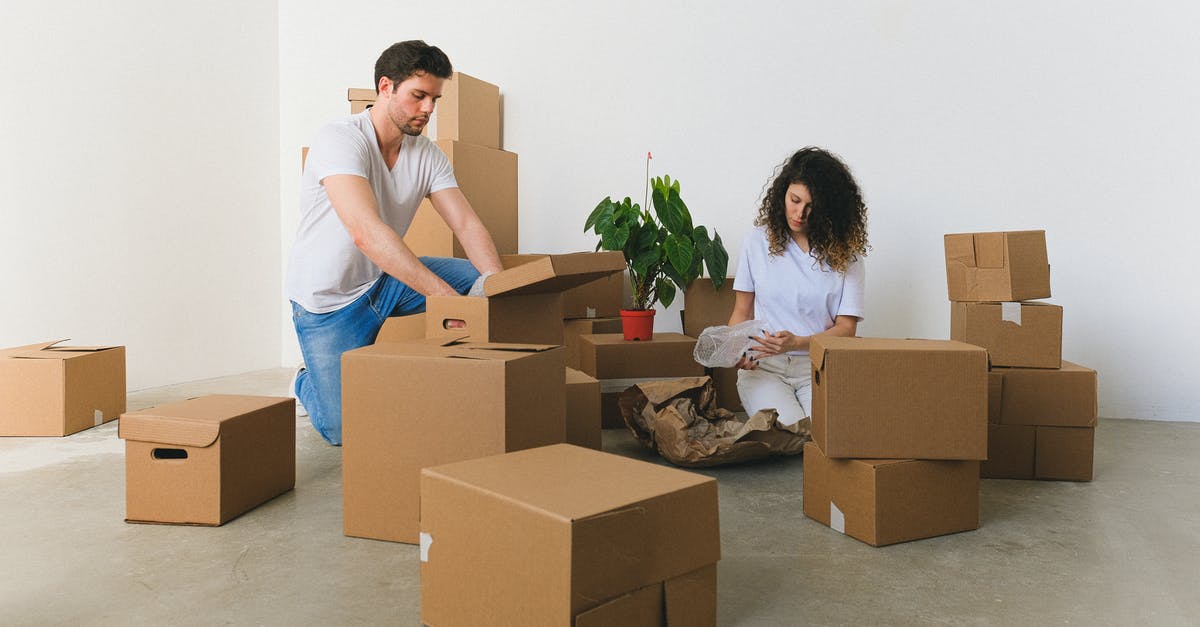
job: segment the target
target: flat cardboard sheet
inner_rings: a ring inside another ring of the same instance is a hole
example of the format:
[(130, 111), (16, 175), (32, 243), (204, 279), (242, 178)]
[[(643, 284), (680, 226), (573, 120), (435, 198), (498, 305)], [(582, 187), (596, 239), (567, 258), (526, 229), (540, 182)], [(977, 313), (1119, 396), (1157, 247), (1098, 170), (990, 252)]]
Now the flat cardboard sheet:
[(805, 442), (810, 440), (810, 423), (807, 418), (791, 426), (779, 424), (775, 410), (762, 410), (742, 421), (735, 414), (716, 405), (716, 390), (710, 378), (705, 376), (642, 383), (632, 387), (620, 396), (619, 403), (624, 420), (637, 439), (676, 465), (694, 467), (716, 466), (743, 462), (775, 455), (795, 455), (801, 453)]

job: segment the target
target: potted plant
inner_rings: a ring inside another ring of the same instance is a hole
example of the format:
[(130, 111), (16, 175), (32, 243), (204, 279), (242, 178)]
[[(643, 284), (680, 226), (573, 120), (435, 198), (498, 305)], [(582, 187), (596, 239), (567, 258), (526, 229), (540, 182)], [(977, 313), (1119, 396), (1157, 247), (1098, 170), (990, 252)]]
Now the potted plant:
[(707, 269), (717, 289), (725, 279), (729, 255), (715, 229), (710, 237), (704, 226), (694, 226), (690, 212), (681, 198), (679, 181), (664, 175), (648, 181), (648, 192), (654, 211), (653, 215), (627, 197), (618, 203), (606, 196), (587, 217), (584, 230), (591, 230), (600, 237), (595, 250), (622, 251), (626, 260), (633, 298), (633, 309), (621, 311), (625, 340), (648, 340), (652, 338), (654, 307), (657, 301), (668, 307), (674, 300), (677, 289), (684, 290)]

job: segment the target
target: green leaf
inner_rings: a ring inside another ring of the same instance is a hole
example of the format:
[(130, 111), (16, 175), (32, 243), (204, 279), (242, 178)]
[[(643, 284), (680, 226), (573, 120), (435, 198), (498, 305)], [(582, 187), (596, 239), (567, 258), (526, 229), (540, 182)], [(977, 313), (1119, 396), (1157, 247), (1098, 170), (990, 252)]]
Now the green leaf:
[(658, 299), (665, 307), (669, 307), (673, 301), (676, 294), (676, 290), (675, 286), (672, 282), (661, 277), (656, 280), (656, 294)]
[(645, 276), (651, 267), (659, 263), (660, 259), (660, 255), (658, 249), (646, 249), (637, 253), (635, 257), (629, 258), (633, 272), (640, 277)]
[(599, 234), (599, 226), (611, 222), (615, 208), (614, 204), (609, 197), (605, 197), (590, 214), (585, 223), (585, 232), (597, 226), (596, 234)]
[(689, 238), (672, 233), (668, 236), (664, 242), (664, 249), (670, 262), (672, 267), (678, 272), (685, 275), (692, 264), (694, 253), (693, 245)]
[(608, 229), (601, 233), (601, 241), (604, 248), (611, 251), (622, 251), (629, 237), (630, 227), (627, 223), (619, 226)]
[(709, 247), (704, 254), (705, 263), (713, 282), (715, 288), (719, 289), (723, 283), (727, 275), (729, 256), (722, 242), (719, 234), (714, 229), (713, 234), (713, 239)]

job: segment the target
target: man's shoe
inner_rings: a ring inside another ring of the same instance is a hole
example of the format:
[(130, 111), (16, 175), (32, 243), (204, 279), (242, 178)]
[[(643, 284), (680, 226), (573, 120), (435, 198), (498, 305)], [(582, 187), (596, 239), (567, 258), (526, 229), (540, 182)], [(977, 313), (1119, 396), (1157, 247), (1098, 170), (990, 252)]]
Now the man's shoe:
[(296, 386), (299, 374), (306, 370), (303, 364), (298, 367), (292, 377), (288, 387), (288, 395), (295, 399), (295, 410), (297, 416), (307, 416), (308, 412), (304, 407), (297, 395)]

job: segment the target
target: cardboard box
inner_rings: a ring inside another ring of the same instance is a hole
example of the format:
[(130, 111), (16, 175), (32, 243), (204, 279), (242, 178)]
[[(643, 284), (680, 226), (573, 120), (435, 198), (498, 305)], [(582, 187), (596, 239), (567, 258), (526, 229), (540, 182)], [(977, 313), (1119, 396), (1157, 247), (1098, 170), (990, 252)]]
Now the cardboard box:
[(601, 425), (603, 429), (627, 428), (619, 404), (619, 399), (622, 393), (635, 385), (648, 382), (678, 379), (677, 375), (666, 377), (642, 377), (599, 380), (600, 391)]
[(450, 80), (445, 81), (442, 96), (435, 109), (434, 130), (437, 140), (453, 140), (494, 149), (501, 148), (501, 126), (500, 95), (498, 86), (456, 71)]
[(295, 443), (296, 421), (294, 399), (256, 396), (211, 395), (121, 415), (118, 436), (126, 440), (126, 521), (218, 526), (295, 487)]
[[(618, 316), (622, 305), (624, 278), (624, 272), (614, 272), (607, 275), (562, 291), (561, 317), (565, 320), (583, 318), (592, 319)], [(506, 269), (526, 264), (547, 256), (534, 254), (501, 255), (501, 262)]]
[(986, 349), (956, 341), (813, 336), (809, 350), (812, 363), (812, 438), (830, 458), (883, 458), (981, 460), (987, 455), (987, 408), (988, 370)]
[(1018, 301), (1050, 297), (1050, 271), (1046, 251), (1045, 230), (948, 234), (944, 236), (947, 278), (949, 299), (953, 301)]
[(1059, 368), (1062, 364), (1062, 308), (1057, 305), (1033, 302), (1021, 303), (995, 303), (951, 302), (951, 339), (987, 348), (992, 366), (1047, 368)]
[(1091, 481), (1093, 477), (1094, 437), (1095, 429), (1090, 427), (1065, 427), (1037, 426), (1035, 473), (1036, 479), (1051, 480)]
[(620, 317), (605, 317), (603, 318), (582, 318), (563, 320), (564, 334), (563, 343), (567, 350), (567, 365), (572, 368), (580, 369), (580, 336), (590, 334), (597, 334), (622, 333), (622, 325)]
[(559, 445), (424, 469), (421, 479), (421, 554), (422, 622), (431, 625), (665, 625), (675, 626), (716, 625), (716, 562), (721, 558), (716, 480), (672, 468), (567, 445)]
[(419, 522), (419, 470), (424, 467), (565, 441), (565, 371), (562, 347), (461, 342), (454, 338), (436, 338), (416, 342), (375, 344), (342, 354), (343, 410), (343, 519), (345, 535), (411, 543), (417, 542)]
[(125, 346), (101, 347), (62, 346), (60, 340), (0, 350), (0, 436), (65, 436), (116, 419), (126, 408)]
[(999, 386), (1000, 398), (997, 422), (1001, 424), (1076, 427), (1095, 427), (1097, 417), (1097, 371), (1064, 360), (1061, 369), (997, 368), (991, 372), (1003, 378)]
[(683, 316), (684, 334), (693, 337), (698, 337), (706, 327), (727, 325), (732, 314), (736, 295), (733, 290), (733, 277), (726, 277), (720, 289), (715, 289), (711, 278), (699, 278), (690, 285), (684, 293), (684, 303)]
[(566, 367), (566, 443), (597, 450), (602, 450), (600, 399), (600, 385), (599, 381), (575, 369)]
[(375, 343), (388, 342), (401, 342), (424, 339), (426, 328), (426, 313), (391, 317), (385, 321), (376, 338)]
[(1064, 427), (991, 424), (989, 428), (989, 459), (981, 464), (980, 473), (982, 478), (1091, 481), (1093, 477), (1094, 427)]
[[(445, 153), (453, 167), (459, 187), (491, 235), (500, 254), (512, 254), (518, 251), (517, 175), (518, 159), (517, 154), (473, 144), (449, 140), (440, 140), (435, 143)], [(449, 227), (433, 207), (432, 202), (427, 199), (420, 204), (411, 224), (404, 236), (404, 242), (417, 256), (453, 257), (466, 258), (466, 253)]]
[(347, 88), (347, 99), (350, 104), (350, 110), (351, 114), (356, 114), (361, 112), (374, 105), (377, 94), (374, 88)]
[(579, 336), (580, 354), (580, 370), (598, 379), (621, 379), (704, 376), (704, 368), (693, 357), (696, 340), (681, 333), (655, 333), (650, 341), (625, 341), (621, 333), (587, 334)]
[[(426, 336), (431, 337), (465, 334), (478, 341), (564, 344), (564, 325), (561, 315), (561, 293), (565, 290), (620, 271), (625, 267), (621, 252), (602, 252), (553, 255), (529, 255), (526, 263), (508, 268), (487, 278), (484, 284), (486, 298), (463, 296), (431, 297), (426, 300)], [(460, 327), (447, 328), (450, 320), (459, 321)]]
[(1037, 428), (1029, 425), (1012, 425), (988, 424), (988, 459), (980, 464), (980, 475), (984, 478), (1019, 479), (1034, 479), (1034, 475)]
[(817, 445), (809, 441), (804, 448), (803, 491), (803, 511), (806, 516), (872, 546), (880, 546), (976, 529), (979, 521), (979, 463), (975, 461), (832, 459), (825, 456)]
[(738, 368), (709, 368), (709, 375), (713, 380), (715, 388), (718, 407), (735, 412), (745, 411), (737, 388)]

